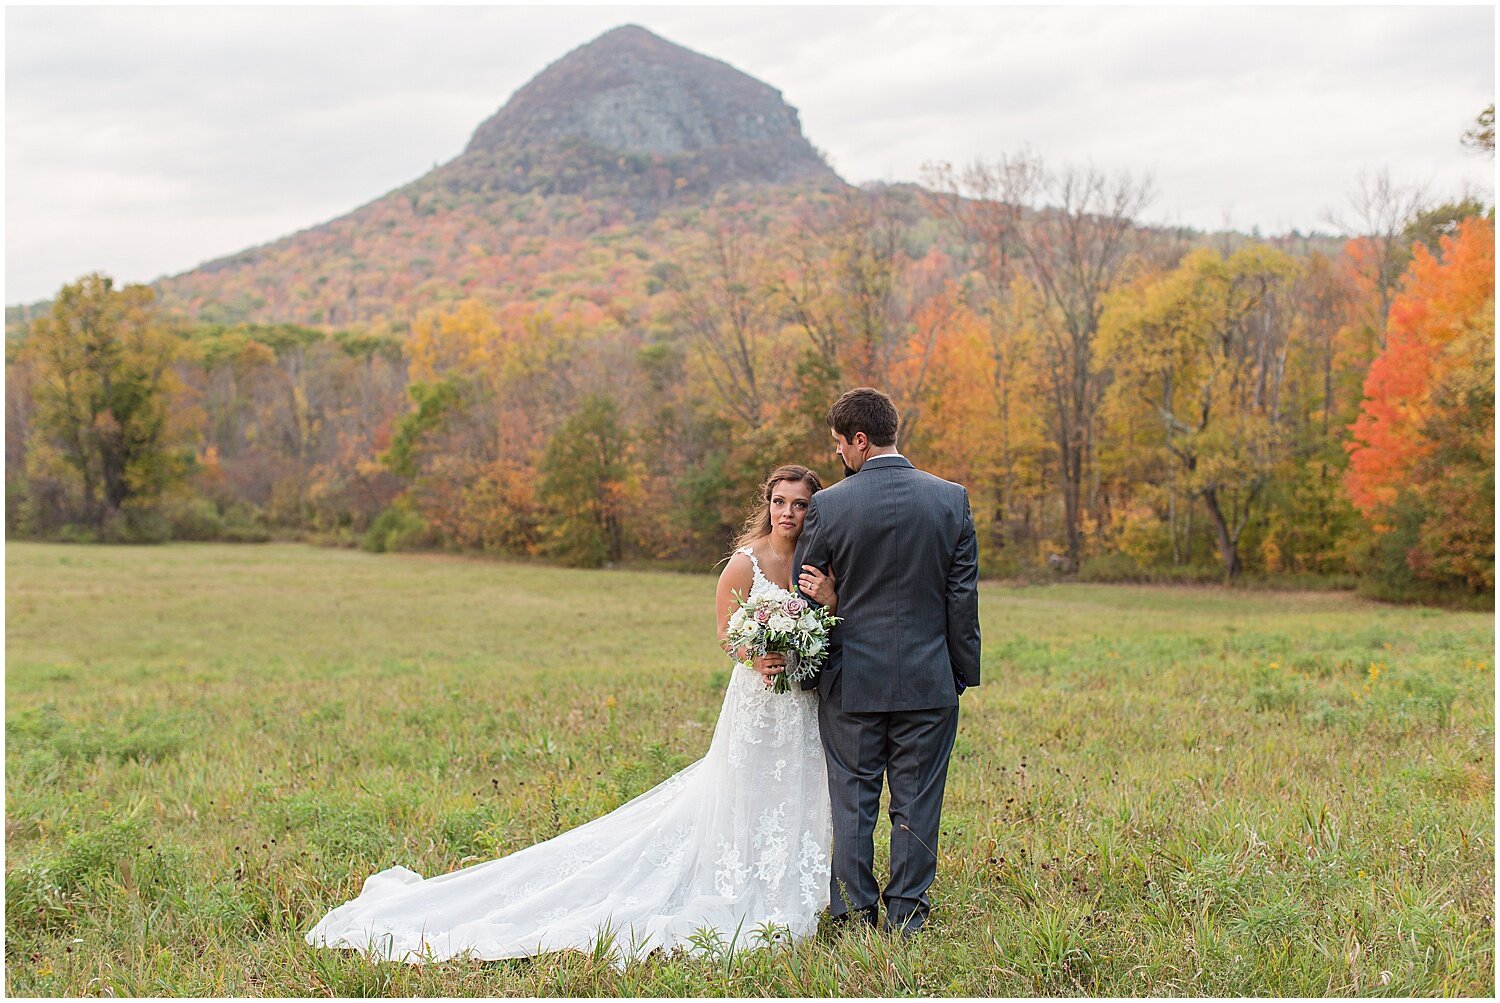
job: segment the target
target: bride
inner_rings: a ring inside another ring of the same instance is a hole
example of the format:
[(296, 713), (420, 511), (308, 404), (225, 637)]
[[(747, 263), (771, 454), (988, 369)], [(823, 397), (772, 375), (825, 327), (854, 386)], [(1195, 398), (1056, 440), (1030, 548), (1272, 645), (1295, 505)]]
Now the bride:
[[(305, 935), (309, 945), (363, 950), (374, 957), (417, 963), (466, 954), (485, 960), (520, 957), (573, 948), (590, 951), (603, 939), (619, 967), (654, 950), (691, 947), (694, 934), (707, 928), (746, 944), (771, 925), (797, 939), (810, 936), (830, 898), (830, 806), (813, 689), (774, 694), (768, 682), (783, 660), (774, 654), (746, 663), (738, 656), (706, 757), (606, 815), (510, 855), (429, 879), (398, 865), (368, 877), (358, 897), (333, 909)], [(822, 486), (815, 472), (789, 464), (773, 470), (718, 582), (716, 610), (720, 641), (738, 596), (792, 588), (792, 556), (811, 497)], [(809, 571), (816, 588), (802, 591), (829, 607), (835, 606), (834, 579)]]

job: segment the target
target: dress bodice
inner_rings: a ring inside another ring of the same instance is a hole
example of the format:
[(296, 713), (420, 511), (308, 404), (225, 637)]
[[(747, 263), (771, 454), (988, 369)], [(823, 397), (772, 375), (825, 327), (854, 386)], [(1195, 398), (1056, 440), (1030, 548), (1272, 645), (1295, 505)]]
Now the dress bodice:
[(750, 546), (745, 546), (735, 552), (749, 556), (753, 567), (753, 582), (750, 595), (757, 595), (769, 593), (782, 596), (792, 595), (789, 591), (772, 582), (763, 572), (758, 560)]

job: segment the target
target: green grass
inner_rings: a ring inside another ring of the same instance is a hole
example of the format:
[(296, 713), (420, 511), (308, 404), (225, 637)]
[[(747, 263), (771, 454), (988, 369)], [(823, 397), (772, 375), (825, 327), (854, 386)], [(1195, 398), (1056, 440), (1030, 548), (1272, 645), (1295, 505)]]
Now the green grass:
[(400, 862), (428, 876), (523, 847), (611, 809), (704, 754), (728, 674), (713, 641), (712, 577), (638, 571), (580, 571), (429, 555), (374, 555), (290, 545), (121, 548), (11, 543), (7, 552), (6, 991), (14, 995), (1348, 995), (1491, 995), (1494, 990), (1494, 692), (1492, 615), (1382, 606), (1346, 594), (1083, 584), (982, 590), (986, 683), (964, 697), (929, 930), (908, 945), (865, 934), (757, 950), (751, 936), (699, 956), (657, 957), (617, 973), (598, 957), (574, 953), (524, 961), (403, 966), (305, 946), (300, 933), (377, 869)]

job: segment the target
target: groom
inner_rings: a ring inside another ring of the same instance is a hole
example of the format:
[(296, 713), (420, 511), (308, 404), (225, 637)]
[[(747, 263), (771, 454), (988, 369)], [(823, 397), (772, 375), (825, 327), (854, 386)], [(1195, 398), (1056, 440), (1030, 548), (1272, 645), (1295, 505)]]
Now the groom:
[[(831, 632), (829, 657), (815, 684), (820, 692), (819, 719), (828, 772), (834, 837), (830, 910), (836, 922), (877, 922), (877, 894), (885, 902), (887, 928), (913, 933), (924, 924), (930, 907), (926, 892), (935, 877), (940, 816), (948, 762), (957, 730), (959, 693), (980, 682), (980, 638), (977, 597), (977, 549), (966, 489), (918, 470), (895, 450), (899, 413), (886, 394), (868, 387), (846, 391), (829, 409), (827, 420), (845, 469), (845, 480), (812, 495), (794, 561), (836, 575), (840, 623)], [(890, 881), (880, 894), (873, 872), (873, 836), (883, 783), (890, 784)]]

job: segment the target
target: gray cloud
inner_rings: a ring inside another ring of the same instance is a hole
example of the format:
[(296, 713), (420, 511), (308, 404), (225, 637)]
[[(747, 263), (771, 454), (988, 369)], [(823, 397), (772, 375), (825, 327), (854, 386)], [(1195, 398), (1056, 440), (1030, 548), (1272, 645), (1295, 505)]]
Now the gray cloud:
[(149, 280), (340, 215), (457, 155), (475, 127), (541, 68), (614, 25), (632, 21), (767, 81), (799, 108), (807, 134), (848, 180), (915, 180), (925, 161), (991, 157), (1028, 146), (1052, 162), (1091, 162), (1107, 170), (1151, 171), (1159, 194), (1147, 217), (1202, 227), (1258, 225), (1268, 232), (1318, 227), (1323, 208), (1339, 203), (1361, 169), (1382, 167), (1448, 195), (1470, 187), (1491, 197), (1493, 165), (1460, 149), (1457, 138), (1494, 94), (1494, 14), (1491, 8), (1066, 8), (618, 7), (583, 8), (219, 7), (8, 8), (6, 12), (6, 302), (32, 301), (88, 270), (103, 269), (125, 281)]

